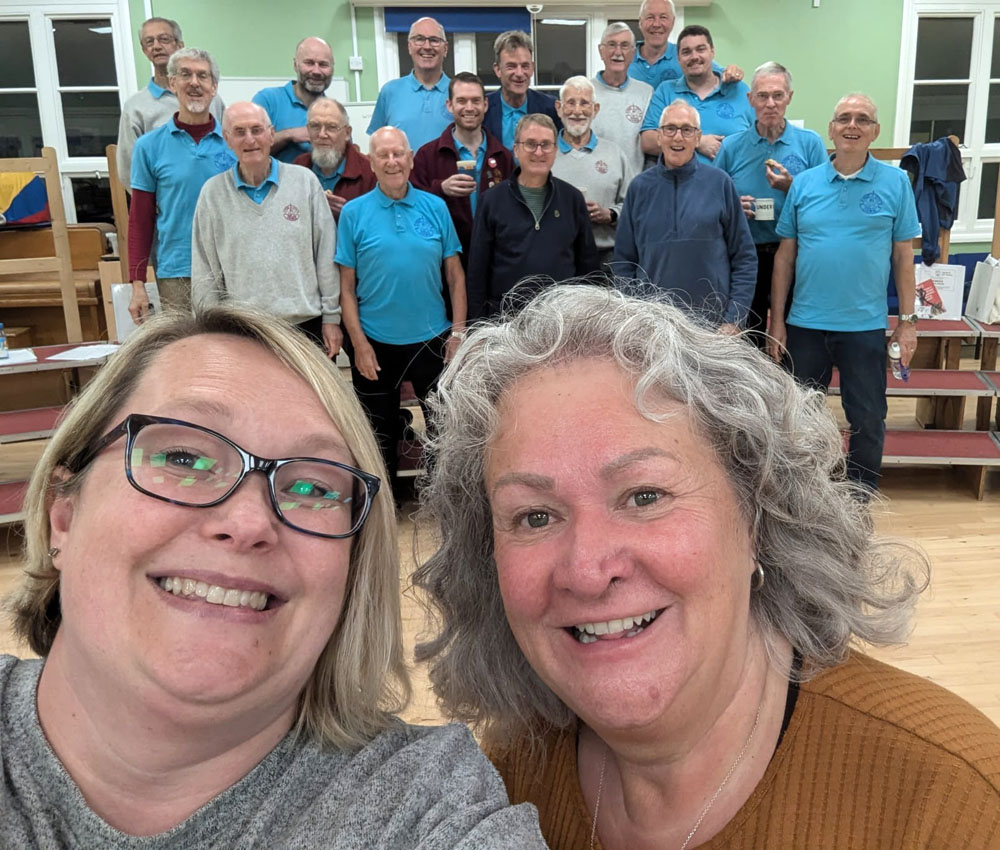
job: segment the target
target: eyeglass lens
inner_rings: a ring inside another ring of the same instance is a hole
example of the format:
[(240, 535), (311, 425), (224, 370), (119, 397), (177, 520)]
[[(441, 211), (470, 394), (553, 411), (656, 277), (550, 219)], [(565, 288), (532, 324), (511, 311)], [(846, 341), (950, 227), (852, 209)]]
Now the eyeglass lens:
[[(244, 469), (243, 458), (233, 446), (213, 435), (194, 427), (169, 423), (150, 423), (136, 435), (128, 461), (132, 481), (141, 490), (151, 495), (188, 506), (204, 506), (222, 499), (234, 489)], [(301, 530), (332, 535), (350, 534), (360, 522), (367, 497), (365, 482), (351, 471), (329, 462), (317, 461), (287, 462), (273, 472), (273, 488), (280, 515), (290, 524)]]

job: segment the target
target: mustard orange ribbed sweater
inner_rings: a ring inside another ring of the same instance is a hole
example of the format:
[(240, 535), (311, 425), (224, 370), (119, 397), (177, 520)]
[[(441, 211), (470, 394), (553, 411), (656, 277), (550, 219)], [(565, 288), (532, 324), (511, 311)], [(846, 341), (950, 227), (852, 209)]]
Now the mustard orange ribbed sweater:
[[(709, 842), (698, 846), (707, 850), (1000, 850), (1000, 730), (972, 706), (937, 685), (857, 653), (843, 664), (802, 685), (791, 721), (758, 787), (726, 827)], [(577, 774), (576, 729), (552, 735), (545, 743), (546, 762), (533, 761), (525, 745), (490, 754), (505, 781), (512, 803), (531, 802), (538, 807), (542, 831), (552, 850), (588, 850), (592, 817), (582, 795)]]

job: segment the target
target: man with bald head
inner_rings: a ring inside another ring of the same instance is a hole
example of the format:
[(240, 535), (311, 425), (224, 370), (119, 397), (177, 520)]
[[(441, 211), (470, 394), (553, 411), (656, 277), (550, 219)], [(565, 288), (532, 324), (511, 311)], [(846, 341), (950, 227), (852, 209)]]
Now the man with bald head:
[[(878, 488), (885, 431), (887, 289), (890, 266), (899, 296), (899, 320), (891, 340), (900, 343), (903, 364), (907, 366), (916, 347), (915, 278), (912, 239), (921, 234), (913, 193), (906, 172), (870, 157), (869, 148), (880, 132), (876, 106), (866, 94), (849, 94), (839, 101), (828, 127), (835, 151), (835, 157), (794, 177), (775, 232), (782, 239), (774, 260), (769, 331), (771, 356), (781, 360), (786, 351), (791, 372), (806, 385), (827, 390), (834, 366), (839, 369), (842, 403), (850, 428), (846, 474), (848, 478), (873, 491)], [(785, 307), (794, 274), (795, 287), (786, 321)]]
[(275, 131), (272, 151), (277, 158), (289, 163), (302, 154), (311, 150), (306, 123), (308, 107), (318, 98), (323, 96), (332, 81), (334, 70), (334, 61), (332, 50), (326, 41), (317, 37), (307, 37), (298, 43), (293, 60), (293, 69), (297, 77), (283, 86), (261, 89), (252, 100), (264, 108)]
[(371, 190), (377, 183), (368, 159), (351, 140), (352, 130), (347, 113), (342, 104), (331, 98), (322, 97), (315, 100), (308, 109), (306, 127), (312, 147), (312, 151), (301, 155), (294, 160), (294, 164), (310, 168), (319, 180), (335, 220), (339, 221), (341, 210), (346, 202)]
[(334, 358), (341, 348), (339, 277), (334, 262), (336, 229), (317, 177), (309, 170), (281, 162), (269, 155), (275, 133), (265, 110), (257, 104), (242, 101), (227, 108), (223, 120), (223, 137), (237, 157), (237, 165), (207, 181), (199, 196), (192, 229), (192, 299), (196, 307), (227, 300), (257, 306), (296, 325), (324, 347), (329, 356)]
[(745, 321), (753, 295), (756, 276), (756, 253), (740, 200), (731, 178), (723, 171), (700, 162), (694, 155), (701, 136), (699, 111), (680, 98), (662, 110), (657, 131), (663, 160), (634, 179), (629, 187), (617, 229), (613, 268), (619, 277), (652, 283), (673, 295), (678, 305), (715, 326), (725, 333), (738, 334)]
[[(409, 182), (415, 156), (404, 132), (388, 127), (377, 130), (370, 139), (370, 158), (379, 185), (371, 192), (347, 203), (342, 211), (336, 256), (341, 278), (346, 351), (350, 357), (353, 383), (378, 439), (391, 484), (396, 491), (397, 447), (402, 432), (399, 420), (400, 386), (409, 380), (421, 402), (433, 390), (445, 362), (453, 357), (464, 334), (466, 315), (465, 277), (459, 257), (460, 244), (446, 204), (440, 197), (414, 188)], [(452, 316), (449, 322), (443, 295), (442, 267), (450, 295)]]
[(446, 105), (448, 99), (449, 79), (442, 69), (448, 52), (448, 45), (443, 27), (434, 18), (424, 17), (412, 23), (408, 36), (408, 50), (413, 63), (413, 70), (406, 76), (386, 83), (380, 91), (367, 131), (370, 136), (381, 127), (394, 126), (404, 131), (415, 151), (439, 136), (452, 119)]

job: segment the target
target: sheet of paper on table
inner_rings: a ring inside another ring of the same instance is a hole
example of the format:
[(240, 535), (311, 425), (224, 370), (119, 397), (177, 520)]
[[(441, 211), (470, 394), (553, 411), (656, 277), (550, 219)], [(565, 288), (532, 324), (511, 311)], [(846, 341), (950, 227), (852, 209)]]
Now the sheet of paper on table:
[(4, 366), (34, 362), (36, 362), (37, 358), (34, 352), (31, 348), (21, 348), (19, 349), (8, 349), (8, 358), (0, 359), (0, 367)]
[(105, 343), (106, 344), (84, 345), (55, 354), (46, 359), (50, 361), (81, 361), (99, 359), (109, 356), (115, 352), (119, 346), (115, 344)]

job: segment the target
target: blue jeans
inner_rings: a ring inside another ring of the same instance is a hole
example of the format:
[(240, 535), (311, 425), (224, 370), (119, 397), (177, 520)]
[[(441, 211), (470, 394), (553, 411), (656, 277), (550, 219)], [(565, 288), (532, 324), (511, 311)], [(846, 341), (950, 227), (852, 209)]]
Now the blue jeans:
[(886, 401), (886, 338), (884, 329), (853, 332), (827, 331), (799, 327), (788, 324), (787, 329), (787, 347), (792, 374), (803, 384), (827, 391), (835, 365), (839, 370), (842, 402), (845, 414), (851, 429), (847, 461), (847, 477), (877, 491), (885, 435)]

